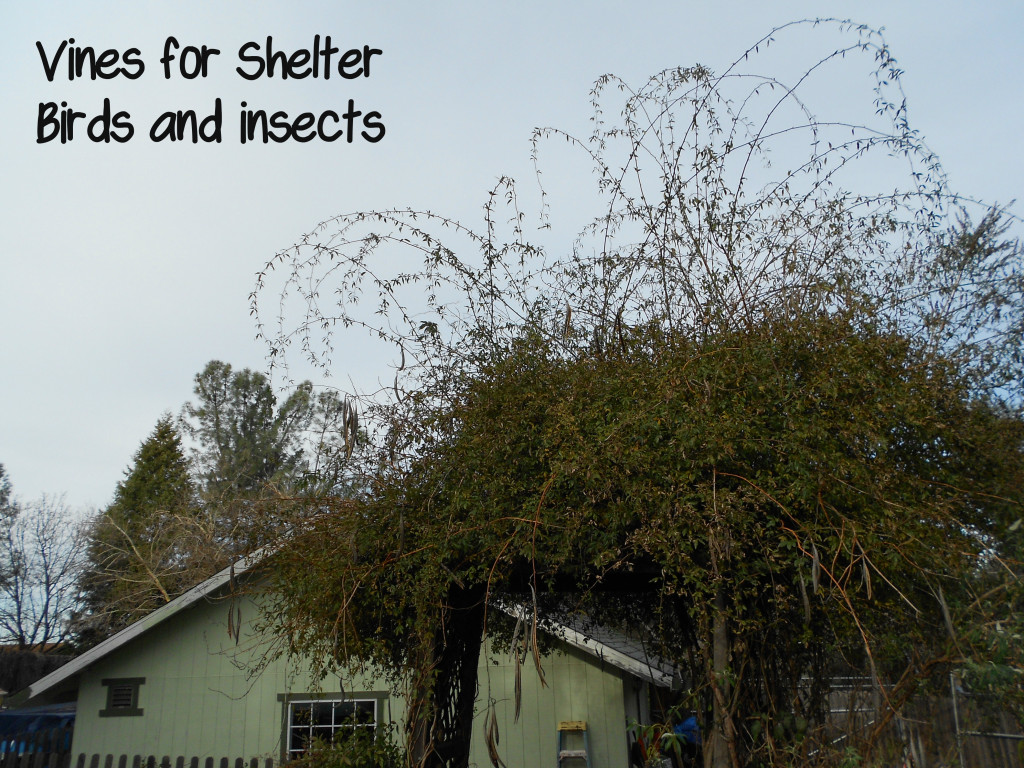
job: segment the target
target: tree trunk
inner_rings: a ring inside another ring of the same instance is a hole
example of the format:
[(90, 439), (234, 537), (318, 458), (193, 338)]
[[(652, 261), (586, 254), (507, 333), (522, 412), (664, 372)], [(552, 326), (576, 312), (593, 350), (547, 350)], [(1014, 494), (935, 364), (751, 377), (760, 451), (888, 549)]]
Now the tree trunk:
[(730, 649), (728, 619), (728, 596), (725, 588), (729, 582), (724, 573), (730, 569), (731, 551), (731, 535), (718, 502), (716, 470), (711, 524), (708, 539), (712, 579), (715, 586), (711, 636), (711, 686), (713, 701), (713, 721), (704, 764), (713, 768), (739, 768), (735, 739), (736, 735), (731, 710), (733, 696), (730, 678)]
[(453, 586), (449, 593), (448, 605), (432, 643), (433, 679), (427, 684), (413, 687), (421, 701), (409, 701), (409, 727), (413, 729), (409, 742), (412, 746), (411, 764), (422, 768), (467, 768), (469, 760), (479, 658), (482, 641), (484, 610), (484, 589), (480, 587), (465, 589)]
[(728, 678), (729, 656), (729, 643), (724, 586), (720, 583), (716, 590), (712, 634), (712, 681), (713, 703), (713, 725), (710, 742), (710, 755), (712, 768), (730, 768), (732, 762), (730, 758), (731, 718), (728, 707), (731, 696), (731, 690)]

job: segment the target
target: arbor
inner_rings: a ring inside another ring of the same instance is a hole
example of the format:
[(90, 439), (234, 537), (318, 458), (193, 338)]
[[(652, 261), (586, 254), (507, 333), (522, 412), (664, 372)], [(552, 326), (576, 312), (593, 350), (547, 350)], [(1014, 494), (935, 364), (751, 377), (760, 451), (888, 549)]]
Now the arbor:
[[(404, 515), (406, 536), (419, 543), (438, 542), (424, 559), (440, 559), (442, 584), (481, 578), (494, 593), (560, 595), (537, 606), (543, 616), (577, 608), (612, 625), (643, 620), (648, 642), (685, 668), (710, 733), (709, 750), (725, 763), (780, 762), (801, 744), (796, 732), (774, 737), (769, 727), (790, 717), (822, 722), (831, 674), (844, 663), (886, 681), (893, 713), (933, 669), (966, 658), (968, 648), (947, 631), (944, 611), (962, 632), (983, 618), (970, 604), (986, 591), (977, 575), (989, 543), (1020, 504), (1020, 492), (1004, 486), (999, 499), (989, 495), (1009, 477), (1020, 477), (1024, 424), (973, 400), (946, 362), (928, 358), (906, 336), (878, 329), (867, 316), (779, 320), (694, 342), (633, 330), (612, 349), (567, 360), (536, 337), (480, 373), (455, 412), (454, 439), (436, 447), (404, 479), (389, 525)], [(443, 540), (428, 515), (448, 521)], [(393, 533), (385, 552), (402, 551)], [(978, 454), (982, 445), (1003, 445), (1005, 449)]]
[[(1019, 565), (1005, 535), (1019, 514), (1022, 458), (1021, 367), (1024, 357), (1024, 267), (1004, 213), (989, 211), (975, 225), (949, 189), (940, 165), (908, 124), (895, 61), (876, 31), (827, 22), (850, 40), (788, 78), (751, 70), (748, 63), (801, 25), (777, 29), (718, 76), (702, 67), (664, 71), (637, 90), (609, 76), (594, 87), (594, 133), (584, 141), (556, 129), (536, 132), (536, 157), (551, 136), (582, 152), (596, 171), (598, 214), (561, 258), (527, 239), (515, 186), (505, 179), (492, 194), (481, 233), (431, 212), (379, 211), (338, 216), (274, 259), (260, 275), (253, 310), (277, 265), (287, 265), (281, 292), (301, 292), (307, 312), (264, 331), (276, 359), (296, 340), (315, 362), (328, 366), (336, 328), (363, 328), (399, 350), (393, 397), (362, 406), (376, 445), (368, 494), (295, 524), (296, 535), (276, 556), (279, 601), (271, 614), (288, 647), (320, 654), (326, 669), (371, 661), (392, 668), (409, 696), (409, 750), (422, 765), (463, 765), (487, 596), (528, 601), (537, 621), (580, 607), (615, 625), (630, 624), (638, 614), (662, 653), (688, 668), (714, 766), (795, 761), (807, 742), (781, 724), (818, 713), (837, 656), (889, 683), (884, 720), (895, 716), (929, 670), (968, 659), (987, 641), (965, 639), (993, 607), (982, 579), (1000, 569), (1013, 575), (993, 588), (1020, 597)], [(874, 61), (869, 122), (816, 119), (802, 96), (811, 81), (860, 53)], [(864, 166), (880, 186), (856, 193), (842, 185)], [(357, 300), (370, 291), (378, 299), (370, 314)]]

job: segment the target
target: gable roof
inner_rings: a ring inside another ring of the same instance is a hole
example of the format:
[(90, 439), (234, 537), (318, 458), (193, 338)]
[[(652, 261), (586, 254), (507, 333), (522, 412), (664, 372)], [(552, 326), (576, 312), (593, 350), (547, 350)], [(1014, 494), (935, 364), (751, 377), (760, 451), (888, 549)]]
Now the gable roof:
[(222, 588), (236, 577), (250, 570), (264, 558), (265, 550), (261, 550), (241, 559), (125, 628), (95, 646), (29, 686), (18, 697), (23, 704), (45, 694), (57, 692), (81, 672), (96, 662), (106, 657), (131, 641)]
[[(595, 624), (584, 613), (571, 613), (557, 621), (547, 620), (537, 626), (566, 644), (621, 670), (661, 687), (676, 689), (681, 683), (681, 673), (673, 663), (649, 652), (641, 640), (616, 629)], [(524, 605), (512, 605), (497, 600), (494, 605), (513, 618), (528, 621), (530, 613)]]
[[(253, 569), (268, 554), (265, 548), (243, 558), (128, 626), (29, 686), (18, 695), (19, 703), (26, 703), (48, 694), (52, 695), (69, 690), (76, 677), (93, 664), (115, 652), (133, 640), (207, 597), (216, 593), (239, 576)], [(648, 653), (641, 642), (615, 630), (592, 626), (583, 627), (583, 622), (555, 622), (544, 629), (569, 645), (619, 669), (662, 687), (676, 687), (680, 679), (677, 669), (670, 662)], [(500, 605), (500, 609), (515, 617), (518, 610)]]
[(552, 633), (570, 645), (622, 670), (661, 687), (677, 689), (681, 682), (681, 674), (674, 664), (648, 652), (641, 641), (611, 628), (587, 625), (582, 622), (559, 623), (552, 627)]

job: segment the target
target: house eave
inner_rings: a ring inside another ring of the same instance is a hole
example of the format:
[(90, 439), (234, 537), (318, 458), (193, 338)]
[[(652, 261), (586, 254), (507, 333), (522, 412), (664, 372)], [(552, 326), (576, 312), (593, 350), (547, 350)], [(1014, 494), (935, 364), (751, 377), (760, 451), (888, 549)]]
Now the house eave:
[(674, 667), (658, 658), (651, 658), (647, 660), (637, 659), (569, 627), (560, 626), (552, 631), (570, 645), (637, 677), (660, 687), (674, 689), (678, 687), (680, 678)]
[[(557, 622), (546, 627), (547, 632), (574, 648), (638, 678), (658, 686), (675, 690), (681, 685), (681, 676), (677, 668), (671, 662), (649, 653), (644, 649), (635, 655), (623, 651), (564, 623)], [(499, 609), (518, 620), (529, 620), (526, 607), (498, 600), (494, 603)]]
[(236, 577), (250, 570), (266, 556), (266, 550), (262, 549), (241, 559), (107, 639), (48, 675), (31, 684), (19, 697), (25, 704), (42, 696), (59, 690), (93, 664), (140, 636), (203, 599), (217, 592)]

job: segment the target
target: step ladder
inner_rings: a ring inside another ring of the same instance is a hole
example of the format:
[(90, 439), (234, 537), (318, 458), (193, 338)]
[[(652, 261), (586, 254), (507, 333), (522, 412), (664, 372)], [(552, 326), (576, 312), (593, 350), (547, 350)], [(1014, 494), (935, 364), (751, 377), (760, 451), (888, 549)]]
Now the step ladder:
[[(591, 768), (589, 756), (589, 744), (586, 721), (559, 721), (558, 726), (558, 768), (562, 768), (564, 761), (584, 761), (586, 768)], [(566, 734), (582, 733), (583, 749), (566, 749)]]

